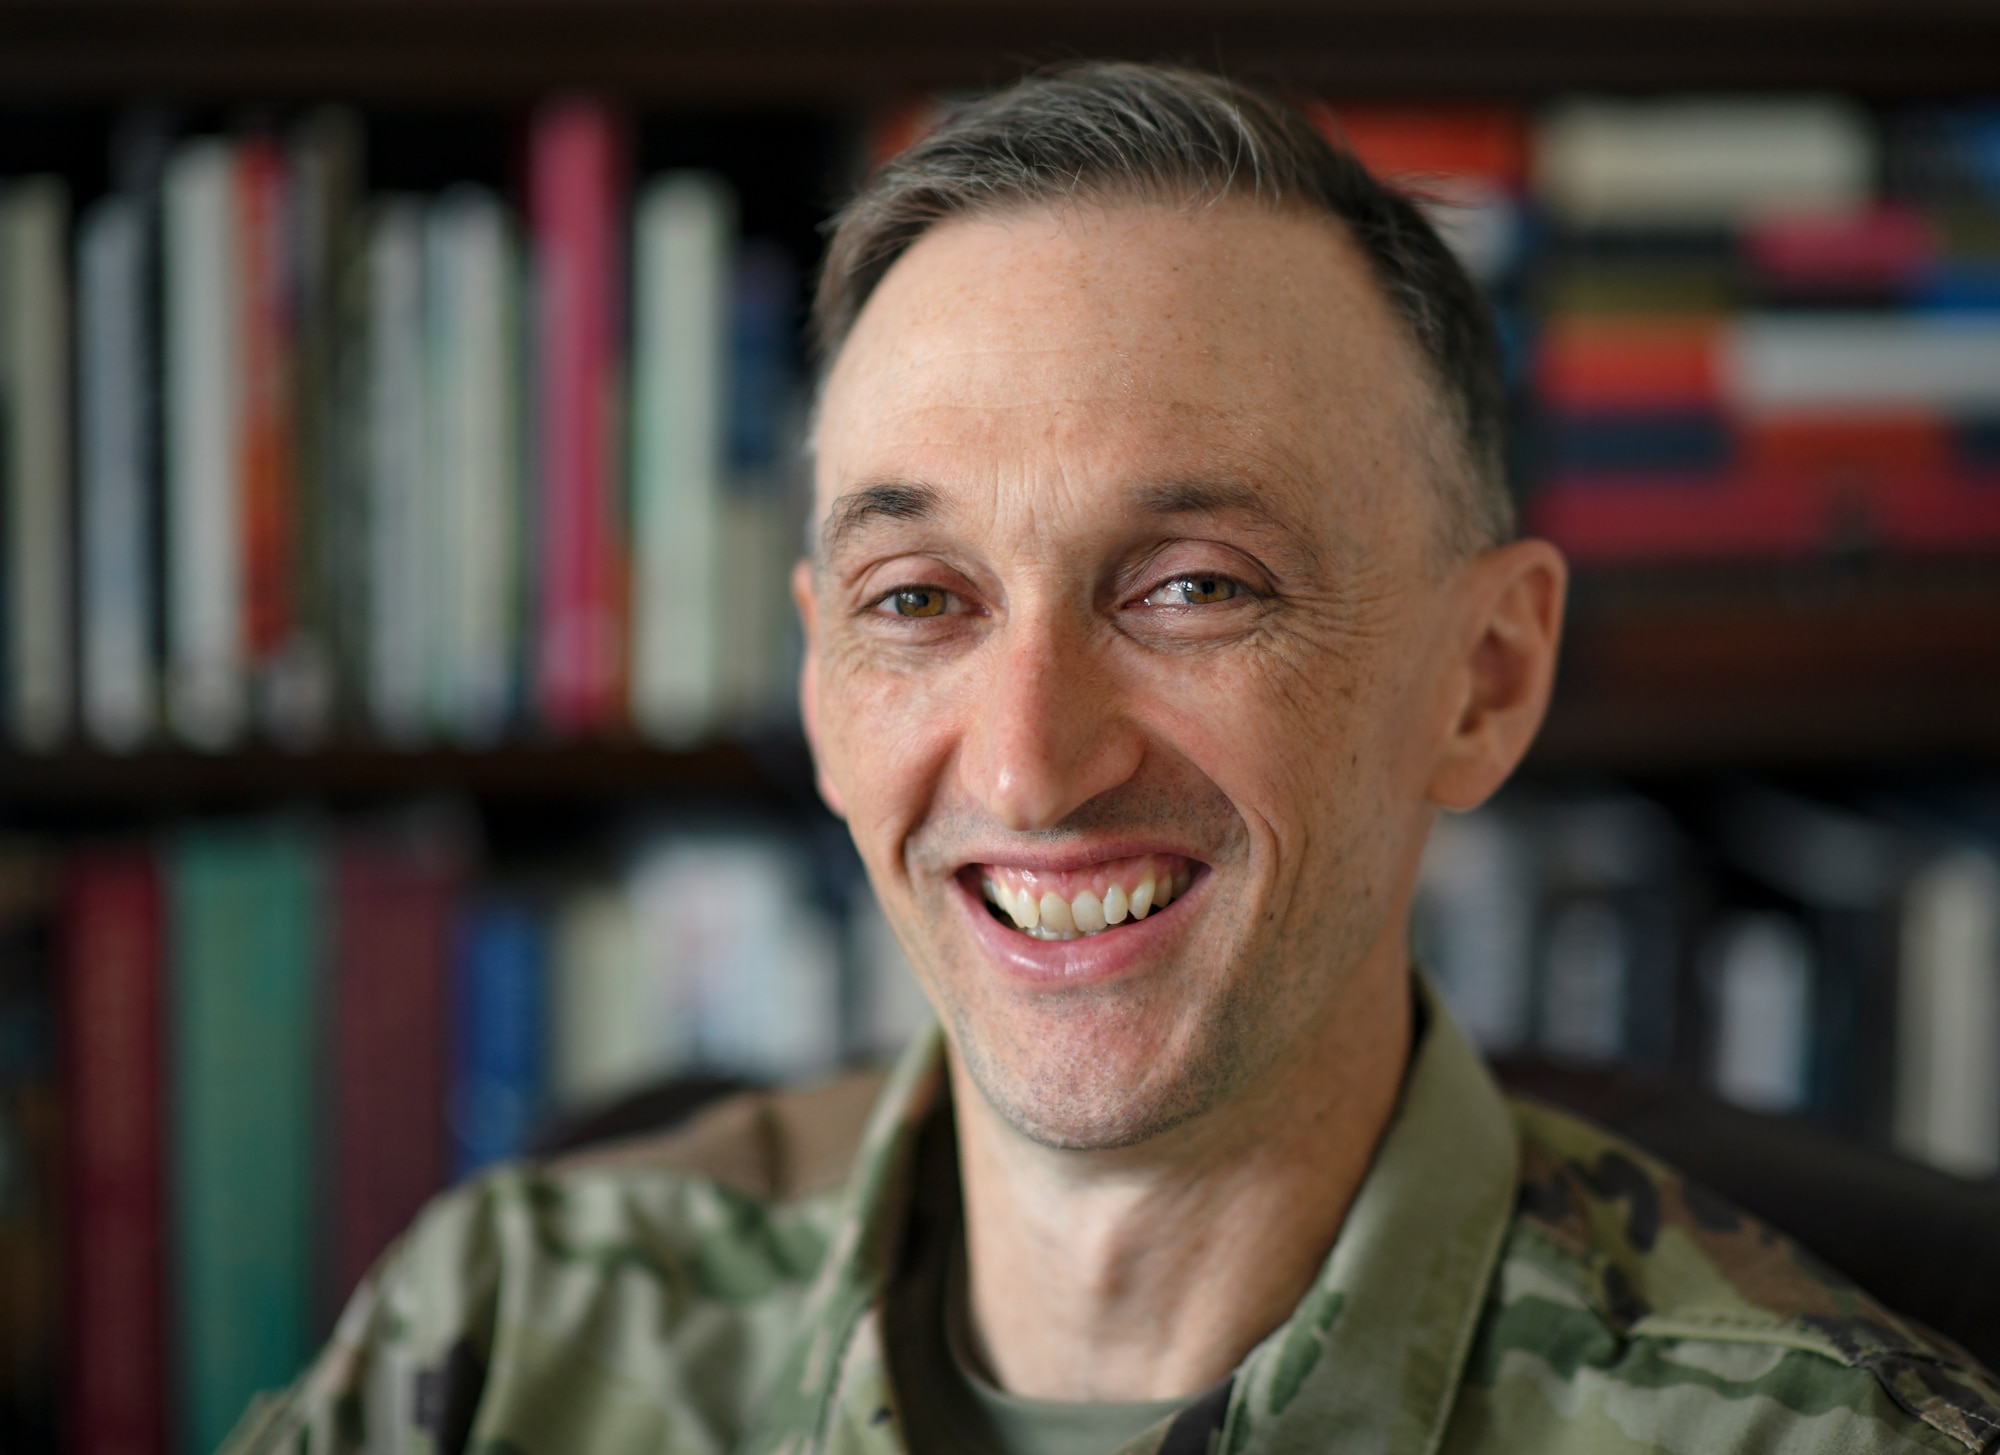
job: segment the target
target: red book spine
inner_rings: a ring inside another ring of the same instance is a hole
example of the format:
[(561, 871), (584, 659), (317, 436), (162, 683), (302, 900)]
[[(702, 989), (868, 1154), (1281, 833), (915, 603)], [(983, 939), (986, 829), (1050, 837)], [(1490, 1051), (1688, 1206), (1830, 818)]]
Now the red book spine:
[(164, 1345), (163, 1032), (162, 901), (157, 869), (150, 853), (134, 849), (97, 851), (78, 858), (68, 873), (62, 909), (63, 1009), (69, 1138), (68, 1448), (76, 1455), (158, 1455), (166, 1446)]
[(252, 663), (269, 665), (291, 635), (296, 515), (291, 446), (291, 313), (286, 238), (286, 162), (280, 147), (269, 138), (251, 138), (240, 147), (237, 175), (238, 231), (243, 272), (243, 304), (240, 324), (243, 405), (239, 443), (243, 485), (243, 533), (246, 643)]
[(620, 431), (623, 156), (622, 134), (610, 111), (594, 102), (572, 100), (552, 103), (535, 118), (529, 142), (529, 208), (536, 255), (540, 563), (537, 699), (546, 726), (565, 735), (614, 726), (623, 702), (625, 643)]
[(1720, 407), (1723, 397), (1719, 324), (1710, 319), (1589, 319), (1557, 320), (1544, 332), (1535, 361), (1535, 387), (1540, 400), (1550, 408), (1583, 413), (1598, 411), (1696, 411)]
[(431, 845), (354, 843), (341, 850), (336, 873), (334, 975), (332, 1298), (340, 1302), (444, 1180), (447, 1168), (446, 1120), (447, 965), (456, 880), (447, 856)]
[(1823, 494), (1799, 475), (1741, 472), (1676, 480), (1560, 479), (1538, 489), (1527, 504), (1529, 528), (1557, 543), (1578, 562), (1594, 564), (1785, 558), (1809, 554), (1828, 545), (1839, 523)]

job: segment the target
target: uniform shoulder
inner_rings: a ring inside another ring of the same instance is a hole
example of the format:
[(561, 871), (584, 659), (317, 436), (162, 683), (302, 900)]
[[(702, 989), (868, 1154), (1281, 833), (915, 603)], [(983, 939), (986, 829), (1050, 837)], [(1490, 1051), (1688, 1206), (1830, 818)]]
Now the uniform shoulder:
[(1516, 1219), (1501, 1279), (1519, 1288), (1540, 1282), (1560, 1298), (1574, 1299), (1621, 1342), (1711, 1347), (1721, 1364), (1771, 1369), (1767, 1379), (1789, 1386), (1811, 1385), (1816, 1399), (1839, 1403), (1880, 1397), (1949, 1447), (1982, 1452), (2000, 1443), (2000, 1382), (1957, 1346), (1890, 1311), (1803, 1247), (1610, 1132), (1545, 1105), (1517, 1098), (1510, 1103), (1521, 1140), (1521, 1180)]
[(870, 1113), (888, 1077), (887, 1068), (864, 1068), (812, 1086), (752, 1090), (723, 1098), (666, 1133), (627, 1138), (553, 1158), (543, 1165), (544, 1174), (557, 1178), (674, 1172), (705, 1178), (737, 1194), (761, 1201), (789, 1202), (830, 1192), (844, 1184), (858, 1152)]

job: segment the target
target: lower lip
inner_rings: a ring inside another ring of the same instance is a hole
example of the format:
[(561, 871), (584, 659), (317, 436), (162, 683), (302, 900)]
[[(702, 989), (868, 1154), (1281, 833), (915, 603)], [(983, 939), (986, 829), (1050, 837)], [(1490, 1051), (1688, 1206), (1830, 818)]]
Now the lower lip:
[(1131, 921), (1099, 933), (1065, 941), (1041, 941), (1001, 923), (992, 916), (982, 895), (958, 878), (951, 880), (980, 942), (1006, 978), (1031, 987), (1064, 988), (1101, 983), (1127, 974), (1158, 956), (1179, 931), (1185, 917), (1181, 911), (1204, 890), (1207, 874), (1198, 870), (1189, 889), (1143, 920)]

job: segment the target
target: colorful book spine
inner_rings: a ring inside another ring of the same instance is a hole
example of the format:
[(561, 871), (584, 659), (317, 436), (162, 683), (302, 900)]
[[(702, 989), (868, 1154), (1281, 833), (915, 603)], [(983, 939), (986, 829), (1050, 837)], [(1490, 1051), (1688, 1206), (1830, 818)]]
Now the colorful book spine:
[(177, 734), (198, 747), (215, 750), (229, 746), (245, 728), (248, 696), (243, 610), (242, 338), (239, 320), (243, 303), (236, 215), (236, 155), (232, 143), (212, 138), (185, 143), (170, 160), (165, 177), (165, 382), (169, 604), (169, 716)]
[(715, 728), (723, 701), (722, 617), (736, 588), (722, 581), (727, 414), (735, 221), (734, 200), (718, 178), (690, 173), (665, 176), (648, 186), (640, 202), (636, 224), (635, 452), (633, 486), (634, 603), (632, 684), (634, 717), (642, 730), (659, 742), (685, 746)]
[(332, 1009), (332, 1149), (330, 1307), (338, 1307), (376, 1259), (445, 1181), (447, 983), (458, 874), (447, 848), (429, 841), (381, 842), (359, 839), (341, 847), (335, 874)]
[(585, 100), (564, 100), (546, 106), (533, 121), (529, 147), (529, 216), (535, 254), (536, 399), (539, 511), (536, 695), (543, 726), (560, 736), (590, 733), (616, 725), (624, 705), (626, 644), (620, 439), (624, 146), (619, 125), (607, 108)]
[(0, 399), (7, 428), (0, 442), (0, 485), (4, 500), (9, 725), (18, 744), (35, 751), (57, 747), (71, 730), (73, 641), (71, 561), (70, 354), (67, 248), (68, 192), (59, 178), (33, 176), (0, 190)]
[(94, 742), (114, 750), (134, 749), (153, 728), (156, 691), (154, 648), (154, 492), (151, 488), (147, 213), (142, 198), (115, 192), (95, 204), (79, 225), (77, 335), (80, 379), (78, 475), (81, 589), (81, 709), (84, 726)]
[(163, 903), (157, 863), (150, 850), (135, 848), (94, 850), (71, 861), (63, 894), (61, 942), (71, 1236), (67, 1259), (68, 1445), (75, 1455), (127, 1455), (166, 1449), (165, 1194)]
[(290, 685), (295, 657), (298, 517), (295, 476), (294, 311), (289, 170), (286, 154), (274, 138), (259, 135), (239, 142), (235, 184), (235, 216), (242, 296), (239, 316), (241, 381), (238, 447), (242, 488), (241, 543), (245, 642), (262, 717), (280, 739), (308, 740), (309, 725), (301, 721), (297, 690)]
[(309, 1352), (313, 1288), (316, 1009), (323, 930), (321, 868), (310, 840), (286, 828), (191, 830), (172, 847), (168, 867), (168, 955), (171, 1015), (174, 1323), (177, 1446), (190, 1451), (216, 1449), (255, 1392), (288, 1384)]
[(452, 1074), (449, 1106), (454, 1174), (462, 1178), (488, 1165), (522, 1154), (545, 1102), (548, 945), (542, 916), (525, 905), (492, 900), (474, 907), (461, 922), (455, 960)]

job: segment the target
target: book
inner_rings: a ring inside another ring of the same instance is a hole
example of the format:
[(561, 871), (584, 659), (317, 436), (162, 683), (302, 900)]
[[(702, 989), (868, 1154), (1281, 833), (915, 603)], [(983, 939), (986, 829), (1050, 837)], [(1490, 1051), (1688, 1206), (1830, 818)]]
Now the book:
[(10, 840), (0, 844), (0, 1164), (6, 1175), (0, 1182), (0, 1439), (8, 1450), (57, 1450), (60, 1420), (61, 1354), (67, 1311), (63, 1281), (64, 1251), (71, 1242), (62, 1177), (62, 1100), (59, 1078), (60, 1047), (50, 914), (51, 866), (45, 852), (33, 843)]
[(623, 130), (607, 106), (574, 97), (545, 104), (530, 125), (527, 192), (535, 274), (535, 403), (538, 497), (536, 701), (543, 726), (560, 737), (590, 733), (616, 725), (625, 700), (626, 610), (621, 442), (624, 166)]
[(1710, 316), (1609, 318), (1565, 315), (1550, 320), (1537, 343), (1532, 378), (1538, 401), (1547, 409), (1583, 413), (1655, 412), (1699, 414), (1719, 407), (1724, 400), (1721, 366), (1721, 320)]
[(293, 683), (301, 736), (316, 737), (355, 715), (361, 692), (366, 635), (365, 547), (367, 254), (361, 197), (364, 144), (360, 119), (342, 107), (319, 107), (303, 118), (289, 140), (295, 293), (295, 485), (298, 529), (293, 596), (297, 625)]
[(1432, 976), (1455, 1021), (1478, 1046), (1492, 1054), (1505, 1054), (1530, 1042), (1535, 1014), (1534, 938), (1541, 893), (1540, 868), (1530, 828), (1533, 805), (1518, 793), (1507, 801), (1462, 814), (1441, 814), (1434, 823), (1420, 867), (1412, 923), (1412, 957)]
[(121, 752), (138, 746), (154, 728), (157, 697), (154, 566), (155, 506), (151, 436), (148, 213), (143, 198), (114, 191), (87, 210), (78, 227), (77, 339), (79, 388), (78, 466), (82, 722), (93, 741)]
[(168, 709), (171, 726), (186, 742), (211, 751), (227, 747), (241, 735), (248, 717), (248, 664), (245, 642), (242, 523), (242, 278), (235, 221), (236, 155), (233, 143), (214, 137), (183, 142), (168, 161), (164, 182), (164, 355), (168, 609)]
[(519, 266), (511, 225), (497, 196), (470, 185), (453, 188), (431, 203), (426, 222), (427, 402), (430, 412), (430, 489), (425, 522), (431, 602), (430, 714), (440, 731), (469, 744), (491, 743), (508, 727), (516, 702), (522, 604), (517, 586), (522, 558), (521, 434), (516, 409), (520, 379), (518, 306)]
[(430, 830), (417, 829), (354, 835), (336, 848), (332, 897), (331, 1226), (325, 1309), (338, 1309), (377, 1258), (446, 1180), (448, 1165), (446, 1118), (449, 983), (461, 872), (450, 844)]
[(850, 894), (846, 919), (846, 950), (851, 1002), (846, 1020), (850, 1030), (847, 1040), (850, 1052), (869, 1059), (890, 1059), (933, 1023), (935, 1018), (929, 1001), (865, 877), (858, 877)]
[(1967, 844), (1944, 853), (1918, 871), (1905, 893), (1898, 975), (1894, 1143), (1902, 1153), (1965, 1177), (1990, 1177), (2000, 1172), (2000, 864), (1990, 852)]
[(243, 633), (260, 721), (280, 741), (305, 746), (318, 729), (297, 679), (303, 668), (294, 590), (300, 525), (296, 485), (295, 313), (291, 186), (287, 154), (273, 136), (255, 132), (238, 141), (234, 204), (240, 284), (238, 449), (240, 458)]
[(427, 437), (429, 414), (424, 295), (424, 203), (412, 196), (377, 198), (368, 226), (368, 369), (365, 575), (368, 607), (366, 687), (372, 725), (387, 740), (407, 745), (426, 738), (431, 721), (429, 681), (435, 626), (431, 612), (436, 540), (425, 528), (434, 492)]
[(805, 410), (795, 348), (799, 280), (790, 259), (773, 244), (753, 240), (738, 249), (735, 259), (725, 412), (728, 438), (726, 484), (722, 505), (721, 590), (715, 600), (728, 606), (717, 611), (721, 727), (739, 731), (795, 717), (800, 645), (790, 587), (791, 568), (801, 555), (805, 531), (798, 442)]
[(828, 917), (811, 902), (802, 859), (783, 840), (745, 832), (673, 835), (645, 850), (627, 878), (637, 918), (643, 975), (640, 1017), (652, 1028), (648, 1048), (656, 1076), (686, 1065), (691, 1031), (693, 1059), (709, 1070), (765, 1081), (829, 1073), (839, 1064), (841, 1019), (839, 943)]
[(1866, 113), (1851, 103), (1830, 97), (1629, 99), (1580, 98), (1561, 102), (1543, 116), (1533, 139), (1533, 172), (1538, 195), (1558, 217), (1572, 224), (1625, 223), (1681, 225), (1734, 222), (1747, 215), (1775, 209), (1835, 208), (1863, 203), (1872, 195), (1879, 164), (1880, 141)]
[(67, 186), (55, 176), (37, 176), (13, 181), (0, 191), (0, 408), (4, 408), (5, 430), (0, 436), (0, 496), (5, 526), (7, 717), (12, 736), (20, 746), (41, 752), (59, 746), (71, 729), (73, 708), (73, 640), (71, 563), (70, 348)]
[(683, 1022), (663, 1038), (660, 1013), (649, 1011), (648, 985), (632, 898), (615, 885), (595, 884), (579, 888), (565, 898), (556, 912), (552, 948), (551, 1093), (558, 1107), (570, 1112), (600, 1104), (684, 1063), (692, 1035)]
[(186, 1450), (213, 1450), (231, 1429), (253, 1393), (289, 1383), (308, 1354), (314, 1287), (313, 1237), (317, 1007), (324, 929), (322, 867), (310, 837), (289, 825), (249, 825), (184, 829), (167, 849), (166, 888), (170, 1016), (173, 1316), (175, 1445)]
[(1727, 396), (1745, 412), (1907, 412), (1911, 410), (1969, 413), (2000, 411), (2000, 320), (1994, 317), (1825, 313), (1821, 314), (1749, 314), (1733, 321), (1723, 335), (1722, 375)]
[(1541, 821), (1543, 893), (1537, 1043), (1550, 1058), (1583, 1064), (1617, 1063), (1658, 1072), (1672, 1068), (1684, 1046), (1680, 999), (1683, 877), (1680, 836), (1666, 812), (1653, 800), (1627, 792), (1599, 791), (1554, 799), (1546, 804)]
[(61, 943), (70, 1243), (66, 1267), (68, 1448), (80, 1455), (114, 1455), (167, 1448), (165, 1069), (166, 1002), (163, 901), (157, 861), (149, 847), (112, 847), (87, 849), (67, 863), (62, 882)]
[(491, 897), (470, 907), (458, 924), (454, 966), (450, 1109), (453, 1173), (460, 1177), (522, 1153), (543, 1109), (547, 1087), (548, 935), (543, 917), (530, 905)]
[(1811, 1096), (1812, 1024), (1817, 969), (1811, 944), (1797, 922), (1781, 913), (1746, 913), (1723, 922), (1713, 931), (1704, 955), (1712, 1007), (1714, 1048), (1710, 1074), (1712, 1087), (1727, 1101), (1759, 1112), (1788, 1113), (1805, 1109)]
[(706, 174), (680, 172), (651, 181), (640, 197), (635, 224), (635, 284), (633, 531), (633, 710), (636, 723), (656, 741), (683, 746), (714, 730), (723, 703), (723, 631), (741, 587), (750, 584), (724, 568), (725, 489), (735, 207), (725, 184)]

